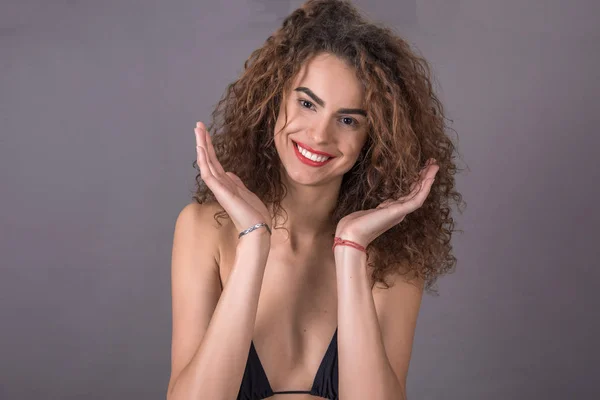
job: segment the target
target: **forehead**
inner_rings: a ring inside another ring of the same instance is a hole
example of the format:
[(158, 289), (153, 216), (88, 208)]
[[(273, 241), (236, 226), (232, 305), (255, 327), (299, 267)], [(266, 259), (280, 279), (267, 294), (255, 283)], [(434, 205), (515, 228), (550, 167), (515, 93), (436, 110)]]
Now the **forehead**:
[(309, 88), (326, 102), (326, 107), (334, 106), (353, 107), (363, 106), (364, 88), (356, 76), (354, 69), (346, 64), (343, 60), (333, 54), (322, 53), (310, 59), (303, 64), (298, 74), (294, 80), (291, 91), (300, 86)]

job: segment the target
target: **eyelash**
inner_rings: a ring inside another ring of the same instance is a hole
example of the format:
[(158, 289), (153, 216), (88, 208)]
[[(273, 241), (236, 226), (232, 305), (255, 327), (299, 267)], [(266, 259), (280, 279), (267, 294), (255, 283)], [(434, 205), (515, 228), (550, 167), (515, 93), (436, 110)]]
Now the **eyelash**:
[[(298, 101), (301, 105), (301, 107), (311, 109), (309, 108), (314, 107), (313, 103), (307, 100), (303, 99), (299, 99)], [(356, 128), (359, 126), (359, 122), (355, 119), (350, 117), (341, 117), (343, 118), (347, 118), (352, 120), (353, 122), (353, 124), (342, 124), (351, 128)], [(310, 107), (305, 107), (301, 104), (303, 103), (308, 103), (312, 106)]]

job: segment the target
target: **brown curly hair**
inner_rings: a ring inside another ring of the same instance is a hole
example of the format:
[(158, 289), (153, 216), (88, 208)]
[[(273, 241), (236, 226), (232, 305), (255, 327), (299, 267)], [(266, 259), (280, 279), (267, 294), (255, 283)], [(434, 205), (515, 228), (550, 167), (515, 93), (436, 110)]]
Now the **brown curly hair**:
[[(436, 158), (439, 168), (435, 182), (424, 204), (398, 224), (374, 240), (367, 248), (372, 286), (381, 281), (387, 289), (386, 276), (398, 273), (422, 279), (428, 292), (435, 295), (434, 283), (439, 276), (452, 271), (456, 263), (450, 242), (454, 226), (449, 203), (450, 198), (461, 205), (462, 197), (455, 189), (454, 176), (457, 170), (454, 160), (455, 146), (446, 134), (445, 118), (442, 105), (432, 88), (430, 67), (425, 59), (413, 52), (407, 42), (397, 36), (391, 29), (366, 20), (349, 1), (308, 0), (284, 20), (280, 28), (267, 38), (263, 46), (252, 52), (239, 79), (230, 84), (212, 114), (212, 122), (207, 128), (211, 135), (218, 159), (225, 169), (238, 175), (250, 190), (273, 209), (274, 215), (281, 216), (283, 209), (280, 204), (287, 191), (280, 175), (281, 163), (273, 142), (275, 124), (280, 106), (303, 63), (320, 53), (333, 54), (353, 67), (365, 91), (365, 103), (368, 115), (368, 138), (355, 165), (343, 176), (338, 202), (331, 216), (334, 225), (346, 215), (359, 210), (370, 209), (389, 198), (397, 199), (410, 193), (410, 186), (419, 180), (419, 172), (429, 158)], [(199, 203), (216, 201), (214, 195), (197, 174), (194, 200)], [(228, 217), (223, 210), (214, 215), (216, 220)], [(196, 160), (192, 166), (199, 169)]]

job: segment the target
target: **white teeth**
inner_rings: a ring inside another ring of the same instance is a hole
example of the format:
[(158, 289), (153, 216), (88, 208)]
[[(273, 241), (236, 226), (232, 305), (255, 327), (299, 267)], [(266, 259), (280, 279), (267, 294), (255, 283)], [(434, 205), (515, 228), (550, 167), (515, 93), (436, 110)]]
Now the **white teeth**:
[(312, 160), (313, 161), (319, 162), (323, 162), (329, 159), (331, 157), (317, 155), (312, 153), (298, 145), (297, 145), (299, 152), (305, 157)]

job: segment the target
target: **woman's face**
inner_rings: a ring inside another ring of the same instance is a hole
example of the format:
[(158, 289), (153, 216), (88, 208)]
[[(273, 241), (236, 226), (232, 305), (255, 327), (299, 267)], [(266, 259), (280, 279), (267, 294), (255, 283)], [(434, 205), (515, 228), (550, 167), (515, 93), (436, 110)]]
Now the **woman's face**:
[[(275, 126), (275, 145), (288, 178), (297, 183), (307, 185), (318, 185), (341, 179), (344, 174), (354, 165), (367, 138), (367, 121), (364, 103), (364, 90), (352, 69), (336, 56), (323, 53), (313, 58), (304, 65), (292, 85), (290, 94), (283, 100)], [(301, 153), (313, 149), (312, 154), (326, 153), (331, 157), (324, 161), (322, 155), (315, 160), (311, 154), (305, 153), (311, 160), (307, 160)], [(287, 125), (285, 126), (284, 106), (287, 111)]]

